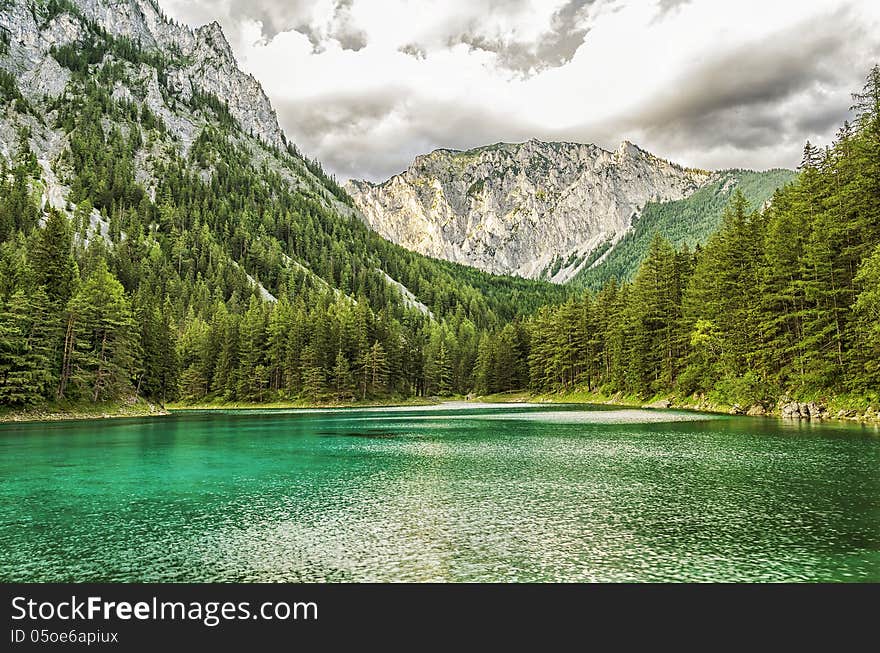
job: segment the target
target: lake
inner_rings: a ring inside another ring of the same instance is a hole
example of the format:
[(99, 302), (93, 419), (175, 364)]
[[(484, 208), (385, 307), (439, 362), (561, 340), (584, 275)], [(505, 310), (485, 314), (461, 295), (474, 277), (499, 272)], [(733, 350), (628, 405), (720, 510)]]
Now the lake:
[(591, 406), (466, 404), (419, 408), (186, 412), (166, 418), (0, 425), (0, 578), (4, 581), (330, 581), (567, 581), (880, 581), (880, 438), (875, 427)]

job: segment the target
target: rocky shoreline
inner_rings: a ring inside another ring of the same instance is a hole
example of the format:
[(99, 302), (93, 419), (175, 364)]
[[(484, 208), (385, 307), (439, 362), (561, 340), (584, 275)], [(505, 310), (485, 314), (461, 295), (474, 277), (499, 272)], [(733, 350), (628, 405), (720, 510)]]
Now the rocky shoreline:
[(19, 411), (0, 413), (0, 424), (9, 423), (53, 422), (62, 421), (131, 418), (154, 417), (169, 416), (170, 412), (162, 406), (146, 402), (140, 402), (132, 404), (98, 405), (81, 405), (68, 408), (55, 406), (37, 407)]
[(760, 403), (749, 405), (723, 405), (712, 402), (703, 395), (680, 397), (672, 395), (657, 397), (649, 401), (619, 392), (612, 395), (577, 391), (565, 394), (533, 396), (522, 392), (518, 397), (524, 401), (536, 401), (546, 403), (591, 403), (616, 406), (635, 407), (654, 409), (678, 409), (714, 413), (758, 417), (773, 417), (792, 421), (833, 420), (880, 425), (880, 411), (870, 405), (864, 409), (848, 406), (838, 400), (798, 402), (785, 395), (775, 402)]
[(749, 405), (734, 404), (728, 407), (711, 403), (704, 396), (695, 401), (677, 401), (675, 397), (657, 400), (642, 407), (663, 409), (674, 408), (684, 408), (710, 412), (759, 417), (777, 417), (788, 420), (840, 420), (871, 423), (880, 423), (880, 412), (871, 406), (862, 411), (855, 408), (843, 408), (833, 411), (826, 403), (814, 401), (800, 402), (783, 395), (776, 403), (760, 403)]
[[(703, 396), (680, 398), (673, 396), (656, 399), (648, 403), (619, 393), (609, 396), (592, 393), (571, 393), (564, 395), (533, 395), (527, 392), (488, 396), (467, 395), (465, 402), (486, 401), (494, 403), (526, 402), (549, 403), (590, 403), (626, 407), (638, 407), (652, 409), (678, 409), (756, 417), (773, 417), (789, 420), (835, 420), (880, 425), (880, 412), (871, 406), (864, 410), (844, 407), (833, 412), (825, 402), (798, 402), (784, 395), (775, 403), (725, 406), (712, 403)], [(234, 409), (311, 408), (320, 409), (431, 405), (437, 401), (400, 402), (369, 402), (351, 405), (285, 403), (267, 404), (210, 404), (186, 406), (176, 405), (169, 408), (143, 401), (129, 402), (123, 404), (75, 406), (67, 409), (56, 406), (37, 408), (16, 412), (0, 413), (0, 423), (50, 422), (55, 421), (169, 416), (172, 412), (192, 410)]]

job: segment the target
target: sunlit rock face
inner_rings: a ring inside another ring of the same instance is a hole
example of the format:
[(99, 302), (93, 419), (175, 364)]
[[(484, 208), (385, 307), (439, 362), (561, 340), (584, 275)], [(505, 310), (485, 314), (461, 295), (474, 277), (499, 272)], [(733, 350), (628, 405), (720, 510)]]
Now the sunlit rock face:
[[(168, 19), (153, 0), (74, 0), (71, 4), (75, 11), (62, 11), (50, 18), (42, 4), (29, 0), (9, 0), (0, 11), (0, 28), (9, 35), (9, 49), (4, 67), (16, 73), (22, 93), (28, 98), (56, 97), (64, 91), (70, 74), (51, 57), (50, 48), (80, 43), (87, 33), (83, 21), (92, 21), (115, 37), (124, 37), (144, 49), (161, 53), (173, 64), (167, 71), (166, 94), (171, 93), (177, 101), (188, 102), (194, 92), (213, 95), (225, 102), (231, 115), (245, 132), (272, 146), (283, 147), (283, 139), (275, 111), (257, 80), (239, 69), (231, 49), (218, 23), (214, 22), (194, 30)], [(155, 69), (142, 65), (141, 70), (128, 72), (136, 91), (131, 99), (145, 102), (159, 116), (165, 118), (169, 128), (185, 144), (192, 140), (191, 127), (175, 117), (176, 111), (159, 92)]]
[(416, 158), (408, 170), (380, 184), (351, 180), (346, 187), (370, 225), (385, 238), (423, 254), (477, 267), (490, 272), (565, 282), (584, 267), (596, 263), (596, 253), (619, 241), (647, 201), (674, 201), (688, 196), (713, 177), (709, 172), (683, 168), (654, 156), (625, 140), (614, 152), (590, 144), (550, 143), (533, 140), (517, 144), (497, 144), (467, 151), (439, 150)]
[[(281, 176), (295, 190), (309, 193), (312, 199), (346, 220), (356, 213), (324, 185), (325, 181), (310, 170), (293, 145), (286, 141), (271, 103), (257, 80), (240, 69), (218, 23), (214, 22), (194, 30), (165, 16), (155, 0), (73, 0), (51, 3), (41, 0), (0, 0), (0, 71), (14, 80), (15, 93), (22, 96), (11, 101), (0, 92), (0, 160), (11, 165), (26, 144), (39, 164), (39, 179), (32, 184), (43, 208), (50, 206), (73, 219), (78, 202), (71, 188), (70, 152), (73, 135), (63, 113), (84, 104), (86, 96), (100, 97), (103, 108), (99, 126), (105, 137), (128, 139), (133, 136), (131, 116), (140, 114), (140, 139), (133, 139), (133, 178), (155, 202), (156, 190), (168, 164), (184, 160), (207, 183), (216, 171), (217, 159), (190, 160), (194, 143), (204, 134), (220, 134), (256, 167)], [(108, 216), (92, 206), (86, 228), (73, 234), (86, 244), (101, 237), (110, 245)], [(275, 298), (251, 275), (244, 272), (265, 301)], [(300, 262), (288, 258), (286, 264), (299, 266), (318, 284), (327, 284)], [(151, 114), (153, 129), (142, 125), (146, 113)]]

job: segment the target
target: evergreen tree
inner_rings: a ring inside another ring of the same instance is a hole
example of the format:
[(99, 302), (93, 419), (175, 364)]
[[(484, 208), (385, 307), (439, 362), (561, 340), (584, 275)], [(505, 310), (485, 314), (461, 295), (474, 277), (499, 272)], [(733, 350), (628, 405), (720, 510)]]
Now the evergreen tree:
[(310, 402), (319, 402), (323, 396), (325, 385), (323, 373), (318, 363), (318, 358), (317, 353), (312, 345), (308, 345), (303, 353), (303, 394)]
[(53, 379), (50, 369), (52, 351), (51, 346), (53, 333), (48, 327), (47, 317), (48, 299), (40, 287), (30, 295), (21, 290), (15, 292), (7, 299), (0, 298), (0, 405), (19, 406), (31, 405), (46, 399)]
[(447, 351), (446, 342), (441, 339), (433, 361), (433, 377), (430, 382), (430, 386), (438, 395), (445, 396), (451, 394), (452, 384), (452, 363), (450, 359), (450, 353)]
[(484, 333), (480, 338), (474, 373), (474, 389), (477, 394), (487, 394), (495, 392), (496, 383), (494, 377), (495, 344), (493, 338), (488, 334)]
[(861, 350), (856, 359), (861, 363), (855, 377), (858, 389), (863, 391), (880, 389), (880, 245), (878, 243), (870, 257), (866, 258), (859, 270), (856, 280), (861, 290), (855, 303), (854, 308), (858, 320), (857, 324), (860, 332), (859, 346)]
[(65, 396), (68, 380), (72, 381), (83, 397), (95, 402), (120, 396), (125, 391), (131, 389), (131, 381), (138, 357), (138, 350), (135, 325), (130, 306), (121, 285), (110, 272), (102, 258), (94, 271), (71, 299), (68, 306), (68, 336), (65, 344), (63, 374), (59, 396)]
[(368, 351), (366, 361), (366, 375), (370, 392), (375, 393), (380, 392), (384, 389), (388, 379), (388, 366), (387, 357), (385, 349), (377, 339)]
[(77, 267), (72, 255), (72, 239), (68, 220), (58, 211), (49, 209), (45, 227), (39, 232), (31, 258), (36, 275), (37, 282), (43, 286), (50, 301), (63, 307), (72, 296), (78, 276)]
[(335, 395), (338, 401), (344, 401), (353, 399), (354, 395), (354, 379), (349, 362), (342, 350), (338, 350), (333, 372), (333, 378)]

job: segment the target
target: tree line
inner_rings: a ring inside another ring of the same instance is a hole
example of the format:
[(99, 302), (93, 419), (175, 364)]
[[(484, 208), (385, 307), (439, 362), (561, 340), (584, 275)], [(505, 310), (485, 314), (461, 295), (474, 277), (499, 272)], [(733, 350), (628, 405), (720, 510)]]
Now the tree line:
[[(631, 283), (608, 282), (601, 290), (573, 297), (570, 289), (519, 279), (493, 277), (475, 270), (422, 257), (384, 241), (355, 218), (333, 211), (326, 200), (338, 190), (322, 186), (315, 162), (263, 147), (255, 160), (253, 145), (225, 119), (221, 101), (194, 96), (188, 108), (207, 122), (184, 157), (158, 117), (108, 93), (126, 73), (124, 66), (102, 67), (99, 75), (75, 62), (72, 86), (59, 99), (48, 101), (47, 116), (71, 141), (58, 169), (71, 190), (66, 213), (39, 204), (41, 169), (22, 129), (14, 161), (0, 163), (0, 406), (22, 407), (54, 401), (95, 402), (138, 396), (160, 401), (349, 401), (357, 399), (500, 392), (528, 387), (541, 393), (582, 388), (647, 395), (664, 392), (707, 393), (726, 403), (759, 403), (783, 391), (876, 394), (880, 381), (880, 68), (873, 68), (855, 106), (855, 123), (843, 125), (833, 146), (820, 151), (808, 143), (797, 180), (776, 192), (768, 208), (749, 207), (743, 195), (735, 195), (717, 232), (703, 246), (678, 251), (658, 236)], [(426, 305), (422, 311), (406, 306), (380, 269), (408, 287)], [(135, 174), (144, 152), (164, 152), (146, 177)], [(277, 157), (285, 169), (268, 165), (265, 157)]]
[(535, 391), (556, 391), (580, 387), (647, 396), (673, 392), (683, 396), (704, 393), (721, 403), (750, 405), (770, 401), (785, 392), (803, 396), (850, 393), (876, 401), (880, 387), (880, 67), (873, 67), (863, 92), (855, 96), (855, 123), (844, 123), (833, 145), (821, 150), (807, 142), (797, 181), (779, 189), (766, 209), (750, 208), (742, 194), (736, 194), (725, 211), (720, 229), (701, 247), (676, 251), (661, 237), (656, 235), (632, 283), (605, 285), (598, 293), (540, 310), (530, 323), (529, 380)]
[[(52, 168), (70, 191), (63, 212), (42, 204), (43, 172), (32, 149), (29, 128), (21, 128), (13, 160), (0, 162), (0, 405), (22, 407), (52, 402), (97, 402), (137, 396), (155, 400), (316, 401), (466, 392), (471, 388), (479, 336), (568, 293), (549, 284), (492, 275), (415, 254), (383, 240), (354, 216), (332, 206), (342, 191), (316, 162), (303, 158), (292, 145), (281, 152), (243, 134), (222, 99), (196, 92), (185, 102), (156, 74), (166, 106), (200, 125), (197, 137), (185, 151), (157, 114), (112, 90), (120, 84), (137, 88), (132, 79), (145, 64), (162, 72), (176, 64), (159, 52), (143, 52), (138, 44), (111, 37), (87, 21), (80, 44), (51, 50), (52, 57), (72, 72), (66, 91), (31, 108), (45, 124), (65, 134), (69, 145)], [(426, 305), (422, 311), (406, 306), (384, 272), (407, 287)], [(14, 92), (2, 101), (14, 113), (18, 96)]]

